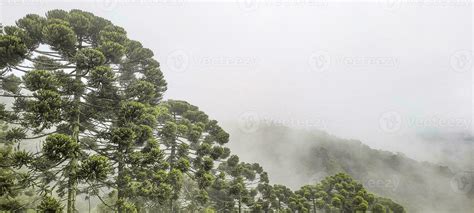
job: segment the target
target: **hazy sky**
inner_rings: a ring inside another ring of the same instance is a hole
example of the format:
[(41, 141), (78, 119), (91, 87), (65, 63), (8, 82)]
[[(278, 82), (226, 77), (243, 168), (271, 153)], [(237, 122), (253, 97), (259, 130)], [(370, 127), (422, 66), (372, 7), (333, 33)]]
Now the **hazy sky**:
[(320, 0), (304, 0), (297, 3), (262, 1), (245, 1), (221, 3), (202, 2), (198, 3), (184, 0), (110, 0), (106, 2), (91, 1), (81, 4), (68, 1), (45, 1), (1, 0), (0, 21), (5, 25), (10, 25), (28, 13), (44, 14), (48, 10), (57, 8), (86, 10), (108, 19), (127, 30), (130, 38), (140, 41), (147, 47), (153, 50), (169, 85), (165, 98), (182, 99), (198, 106), (212, 117), (222, 122), (237, 121), (248, 118), (269, 120), (291, 126), (305, 128), (320, 128), (340, 137), (359, 139), (373, 147), (404, 152), (417, 159), (433, 159), (423, 142), (425, 134), (464, 133), (472, 135), (471, 123), (473, 114), (472, 95), (472, 9), (463, 1), (426, 1), (422, 4), (402, 0), (367, 3), (344, 3)]

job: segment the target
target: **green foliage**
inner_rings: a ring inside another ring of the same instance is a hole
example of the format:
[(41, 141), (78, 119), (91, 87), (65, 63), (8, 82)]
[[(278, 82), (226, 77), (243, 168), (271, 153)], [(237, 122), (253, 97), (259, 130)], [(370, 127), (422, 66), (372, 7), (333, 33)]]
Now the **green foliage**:
[[(157, 156), (162, 155), (159, 146), (153, 136), (157, 118), (156, 106), (167, 86), (157, 62), (152, 59), (153, 53), (138, 42), (128, 40), (125, 30), (104, 19), (80, 10), (51, 10), (43, 17), (36, 15), (28, 15), (18, 20), (15, 26), (5, 26), (5, 34), (0, 35), (0, 81), (2, 90), (12, 94), (15, 101), (12, 114), (2, 110), (2, 118), (20, 125), (19, 131), (7, 135), (9, 139), (20, 143), (29, 135), (34, 138), (47, 137), (40, 152), (32, 160), (28, 153), (18, 152), (15, 158), (23, 165), (28, 164), (28, 169), (34, 171), (40, 190), (46, 192), (55, 189), (61, 195), (67, 194), (67, 212), (75, 211), (75, 198), (78, 192), (78, 182), (90, 184), (87, 191), (95, 191), (94, 186), (100, 183), (110, 186), (114, 180), (119, 191), (118, 200), (125, 200), (125, 191), (134, 191), (138, 183), (140, 189), (145, 189), (146, 184), (143, 179), (168, 167), (167, 163)], [(154, 193), (162, 196), (166, 196), (167, 186), (159, 188), (161, 183), (157, 183), (149, 194)], [(14, 70), (19, 70), (25, 73), (20, 79), (16, 72), (6, 75)], [(116, 178), (111, 178), (118, 165), (122, 168), (118, 173)], [(39, 45), (49, 47), (49, 51), (40, 50)], [(181, 161), (180, 165), (185, 168), (189, 163)], [(32, 66), (28, 63), (22, 63), (24, 59), (33, 62)], [(137, 190), (143, 192), (148, 190)]]
[(67, 57), (73, 56), (76, 51), (75, 46), (77, 42), (77, 38), (74, 32), (69, 25), (54, 23), (50, 23), (43, 28), (44, 39), (45, 43), (51, 46), (55, 50), (63, 54)]
[(26, 31), (28, 37), (35, 41), (35, 43), (39, 43), (43, 40), (43, 35), (42, 30), (46, 22), (46, 19), (35, 14), (28, 14), (23, 18), (19, 19), (16, 23), (18, 27)]
[[(215, 174), (216, 178), (209, 189), (209, 193), (210, 199), (216, 209), (222, 209), (226, 211), (233, 211), (236, 205), (239, 212), (244, 208), (249, 208), (258, 211), (258, 210), (268, 206), (270, 194), (264, 192), (266, 188), (269, 189), (267, 174), (263, 170), (258, 164), (251, 164), (243, 162), (239, 162), (239, 158), (234, 155), (229, 157), (226, 161), (220, 164), (217, 170), (219, 173)], [(256, 200), (260, 192), (260, 197), (266, 198), (264, 199)]]
[(56, 77), (51, 71), (43, 70), (33, 70), (30, 72), (26, 73), (23, 77), (23, 81), (25, 85), (26, 88), (31, 91), (43, 90), (56, 91), (58, 90), (59, 83), (57, 78)]
[(2, 69), (7, 66), (10, 65), (15, 65), (22, 61), (22, 59), (26, 56), (27, 50), (27, 46), (23, 43), (22, 42), (20, 38), (14, 36), (8, 35), (0, 35), (0, 69)]
[(60, 202), (54, 198), (49, 196), (45, 196), (42, 200), (40, 204), (37, 208), (38, 211), (44, 213), (59, 213), (63, 212), (63, 208), (64, 208)]
[(32, 205), (31, 203), (32, 195), (28, 189), (31, 177), (27, 172), (21, 170), (31, 163), (32, 157), (30, 154), (22, 150), (18, 150), (17, 147), (19, 141), (16, 137), (24, 137), (24, 133), (17, 128), (11, 128), (4, 124), (4, 122), (0, 122), (0, 198), (0, 211), (10, 211), (12, 212), (23, 211)]
[(43, 146), (43, 152), (46, 158), (51, 161), (54, 162), (58, 162), (65, 159), (71, 158), (78, 154), (79, 149), (79, 145), (75, 140), (68, 136), (63, 134), (54, 134), (47, 137)]
[(100, 66), (104, 64), (105, 60), (105, 58), (104, 54), (100, 51), (90, 48), (86, 48), (78, 51), (75, 56), (74, 60), (76, 61), (77, 67), (79, 69), (89, 70)]
[(111, 68), (106, 66), (98, 66), (96, 67), (90, 71), (91, 73), (89, 83), (90, 86), (98, 88), (104, 88), (111, 87), (113, 83), (116, 79), (114, 74)]
[(13, 144), (17, 143), (22, 139), (26, 137), (25, 130), (21, 128), (15, 127), (17, 128), (11, 128), (5, 132), (4, 138), (6, 143), (9, 144)]
[[(337, 209), (346, 212), (360, 211), (364, 212), (370, 209), (389, 209), (393, 212), (404, 212), (403, 208), (399, 209), (391, 208), (391, 205), (383, 204), (379, 202), (375, 202), (377, 198), (372, 194), (367, 192), (362, 185), (354, 180), (346, 174), (342, 173), (335, 174), (337, 175), (327, 177), (319, 183), (315, 185), (308, 185), (301, 187), (302, 188), (294, 193), (306, 199), (305, 204), (312, 207), (314, 209)], [(304, 204), (301, 204), (300, 199), (294, 198), (294, 204), (291, 208), (294, 210), (303, 208)]]
[(20, 90), (21, 79), (18, 77), (12, 74), (9, 75), (4, 77), (2, 81), (1, 82), (0, 88), (7, 92), (9, 92), (13, 94), (17, 94), (19, 93), (21, 89)]
[(111, 171), (111, 166), (108, 160), (105, 156), (97, 155), (97, 154), (91, 156), (84, 160), (79, 171), (79, 173), (80, 179), (91, 182), (96, 181), (102, 181), (106, 180), (108, 176)]
[[(194, 106), (184, 101), (169, 100), (161, 103), (158, 107), (156, 112), (159, 129), (158, 134), (159, 139), (165, 147), (165, 151), (166, 159), (170, 166), (170, 171), (178, 170), (186, 173), (197, 182), (198, 191), (204, 192), (203, 190), (211, 186), (215, 178), (211, 171), (215, 166), (216, 161), (227, 158), (230, 152), (227, 148), (220, 146), (228, 142), (228, 134), (213, 120), (209, 120), (207, 115)], [(152, 94), (153, 88), (152, 84), (137, 80), (137, 84), (131, 84), (129, 94), (142, 93), (135, 95), (141, 99), (147, 98), (149, 99), (153, 98)], [(170, 183), (173, 188), (174, 195), (170, 204), (170, 208), (174, 208), (173, 201), (177, 199), (183, 184), (181, 180)], [(208, 197), (201, 193), (198, 199), (200, 204)]]

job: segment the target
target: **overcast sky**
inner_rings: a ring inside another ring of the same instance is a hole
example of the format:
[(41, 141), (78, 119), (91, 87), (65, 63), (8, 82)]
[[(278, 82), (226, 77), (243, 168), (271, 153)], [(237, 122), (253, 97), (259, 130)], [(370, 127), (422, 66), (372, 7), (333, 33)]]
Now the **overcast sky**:
[(248, 1), (221, 3), (194, 3), (184, 0), (110, 0), (106, 2), (71, 3), (71, 1), (11, 0), (2, 2), (0, 9), (0, 21), (5, 25), (12, 25), (18, 19), (29, 13), (44, 15), (46, 11), (58, 8), (69, 10), (75, 8), (86, 10), (108, 19), (127, 30), (130, 38), (140, 41), (147, 47), (153, 50), (169, 85), (165, 98), (186, 100), (198, 106), (213, 118), (223, 122), (251, 119), (268, 120), (294, 127), (322, 129), (340, 137), (358, 139), (373, 147), (403, 152), (411, 157), (425, 160), (434, 157), (418, 150), (427, 148), (420, 140), (420, 135), (449, 132), (472, 134), (471, 124), (473, 111), (472, 98), (472, 8), (462, 1), (427, 1), (423, 4), (416, 4), (411, 1), (387, 1), (368, 3), (342, 3), (320, 0), (306, 0), (293, 3), (262, 1), (258, 2)]

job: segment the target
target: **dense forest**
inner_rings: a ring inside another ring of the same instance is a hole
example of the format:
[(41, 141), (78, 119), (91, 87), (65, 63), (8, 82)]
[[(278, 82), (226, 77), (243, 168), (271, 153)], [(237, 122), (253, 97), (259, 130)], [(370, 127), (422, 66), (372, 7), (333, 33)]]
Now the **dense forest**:
[[(0, 37), (0, 76), (2, 103), (0, 107), (1, 130), (0, 171), (0, 210), (8, 212), (88, 212), (324, 212), (391, 212), (400, 213), (405, 212), (405, 208), (388, 198), (379, 197), (365, 189), (363, 184), (357, 181), (343, 171), (339, 172), (336, 164), (333, 171), (338, 171), (310, 184), (304, 185), (295, 190), (283, 185), (270, 183), (271, 178), (261, 165), (242, 161), (226, 146), (230, 136), (224, 129), (196, 106), (181, 100), (162, 100), (167, 87), (159, 62), (154, 59), (152, 50), (146, 48), (140, 42), (129, 39), (125, 30), (105, 19), (80, 10), (51, 10), (44, 16), (30, 14), (18, 20), (15, 26), (3, 27)], [(326, 164), (328, 160), (307, 158), (301, 163), (309, 165)], [(79, 208), (76, 204), (89, 202), (88, 209)]]
[[(474, 189), (468, 187), (463, 191), (454, 189), (452, 182), (460, 173), (451, 167), (425, 162), (417, 161), (408, 157), (401, 153), (395, 153), (371, 148), (360, 141), (356, 140), (343, 139), (319, 130), (306, 130), (283, 126), (276, 123), (269, 123), (261, 122), (257, 130), (251, 134), (242, 134), (240, 125), (225, 123), (226, 128), (233, 137), (232, 143), (228, 146), (237, 153), (246, 153), (245, 160), (259, 162), (273, 178), (272, 180), (277, 183), (284, 183), (291, 188), (296, 188), (303, 183), (320, 180), (327, 176), (343, 172), (364, 184), (366, 189), (379, 195), (389, 197), (397, 201), (404, 206), (407, 212), (470, 212), (474, 207), (472, 200), (474, 196)], [(284, 175), (287, 173), (296, 174), (290, 178)], [(466, 179), (467, 184), (471, 180)], [(273, 148), (268, 150), (269, 145)]]

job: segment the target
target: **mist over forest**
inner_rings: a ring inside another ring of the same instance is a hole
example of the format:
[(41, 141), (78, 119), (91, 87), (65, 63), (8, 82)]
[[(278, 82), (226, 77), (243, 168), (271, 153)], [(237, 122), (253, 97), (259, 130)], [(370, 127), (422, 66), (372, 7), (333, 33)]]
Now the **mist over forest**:
[(248, 0), (228, 2), (173, 0), (168, 1), (114, 0), (66, 1), (26, 0), (0, 2), (0, 212), (116, 212), (179, 213), (183, 212), (348, 213), (423, 213), (474, 212), (474, 162), (472, 44), (472, 1), (338, 1), (326, 0), (292, 1)]
[[(463, 212), (467, 209), (472, 209), (472, 191), (463, 191), (463, 188), (452, 188), (453, 178), (464, 171), (458, 166), (445, 166), (448, 164), (439, 164), (414, 160), (401, 153), (397, 153), (373, 149), (358, 140), (342, 139), (319, 130), (304, 130), (286, 127), (279, 124), (260, 122), (253, 132), (247, 132), (245, 127), (237, 124), (228, 128), (232, 136), (230, 146), (232, 150), (244, 157), (246, 161), (252, 161), (259, 162), (269, 173), (275, 183), (284, 184), (296, 189), (300, 185), (319, 181), (326, 176), (342, 172), (348, 173), (361, 182), (370, 190), (378, 194), (396, 199), (406, 207), (408, 212)], [(457, 162), (457, 165), (472, 165), (472, 161)], [(451, 199), (442, 199), (449, 196)], [(469, 159), (469, 155), (463, 159)]]

